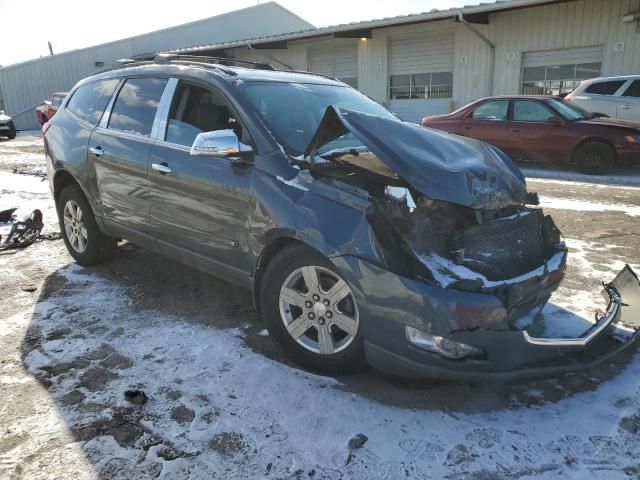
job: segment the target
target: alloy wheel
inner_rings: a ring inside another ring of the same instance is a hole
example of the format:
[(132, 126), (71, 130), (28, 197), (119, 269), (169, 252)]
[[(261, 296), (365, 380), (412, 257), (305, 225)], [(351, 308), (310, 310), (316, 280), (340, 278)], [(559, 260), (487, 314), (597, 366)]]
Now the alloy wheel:
[(357, 335), (359, 326), (359, 316), (354, 296), (348, 284), (333, 271), (319, 266), (304, 266), (293, 271), (284, 282), (280, 291), (279, 304), (280, 316), (289, 335), (299, 344), (309, 351), (323, 355), (328, 355), (341, 352), (351, 344)]
[(63, 221), (66, 235), (70, 245), (77, 253), (83, 253), (87, 247), (88, 234), (80, 206), (73, 200), (68, 200), (65, 204), (63, 211)]

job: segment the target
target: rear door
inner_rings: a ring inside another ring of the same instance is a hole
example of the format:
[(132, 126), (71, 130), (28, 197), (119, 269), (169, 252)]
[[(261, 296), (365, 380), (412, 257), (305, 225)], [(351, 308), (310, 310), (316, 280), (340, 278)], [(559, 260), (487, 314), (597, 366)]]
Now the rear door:
[(640, 122), (640, 79), (635, 79), (624, 90), (619, 99), (619, 103), (617, 105), (617, 118), (631, 121)]
[(510, 154), (508, 138), (508, 117), (509, 99), (494, 99), (485, 101), (479, 105), (464, 118), (461, 121), (461, 131), (462, 135), (487, 142), (497, 147)]
[(251, 143), (247, 133), (240, 125), (221, 93), (209, 87), (194, 83), (172, 79), (169, 88), (175, 88), (172, 101), (163, 114), (158, 141), (152, 146), (149, 158), (149, 182), (151, 195), (150, 216), (159, 249), (170, 255), (184, 256), (185, 262), (199, 257), (213, 268), (246, 279), (249, 269), (247, 237), (252, 165), (236, 158), (191, 155), (190, 150), (197, 133), (232, 129), (244, 143)]
[[(513, 100), (511, 119), (509, 123), (509, 143), (515, 157), (523, 160), (548, 161), (553, 162), (565, 159), (574, 144), (567, 141), (563, 136), (564, 125), (565, 121), (559, 117), (541, 102), (534, 100)], [(560, 123), (548, 123), (550, 117), (556, 118)]]
[(149, 224), (149, 192), (147, 170), (147, 159), (152, 143), (152, 132), (160, 99), (167, 83), (168, 79), (141, 77), (126, 79), (112, 101), (112, 108), (108, 109), (100, 123), (91, 136), (89, 144), (89, 156), (95, 167), (97, 185), (102, 201), (104, 217), (128, 238), (144, 242), (151, 240)]

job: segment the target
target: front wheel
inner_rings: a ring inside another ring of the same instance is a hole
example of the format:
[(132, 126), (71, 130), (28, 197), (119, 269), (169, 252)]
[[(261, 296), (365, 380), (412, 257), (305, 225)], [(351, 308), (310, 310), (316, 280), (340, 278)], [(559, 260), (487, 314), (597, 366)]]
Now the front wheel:
[(581, 171), (588, 174), (599, 175), (606, 173), (613, 164), (615, 154), (611, 147), (604, 143), (598, 142), (589, 142), (579, 147), (576, 153), (576, 161)]
[(306, 368), (325, 373), (346, 373), (355, 371), (365, 366), (359, 312), (355, 297), (350, 287), (326, 258), (306, 246), (294, 246), (281, 251), (269, 265), (262, 283), (261, 300), (262, 316), (273, 339), (293, 361)]
[(115, 253), (117, 242), (114, 238), (106, 235), (101, 232), (97, 224), (91, 208), (82, 191), (74, 185), (69, 185), (61, 193), (57, 203), (58, 216), (63, 239), (69, 252), (78, 264), (85, 266), (98, 264), (111, 258)]

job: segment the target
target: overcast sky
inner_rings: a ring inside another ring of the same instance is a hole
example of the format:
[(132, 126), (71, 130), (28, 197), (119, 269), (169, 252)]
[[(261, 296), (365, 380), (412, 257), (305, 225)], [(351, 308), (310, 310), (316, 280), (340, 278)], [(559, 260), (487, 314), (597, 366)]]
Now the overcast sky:
[[(48, 55), (47, 41), (51, 41), (55, 53), (98, 44), (163, 28), (211, 16), (257, 4), (256, 0), (183, 0), (170, 2), (154, 0), (107, 0), (100, 2), (92, 0), (0, 0), (0, 65), (6, 65)], [(479, 2), (472, 0), (279, 0), (280, 4), (317, 26), (325, 26), (354, 21), (371, 19), (461, 6)]]

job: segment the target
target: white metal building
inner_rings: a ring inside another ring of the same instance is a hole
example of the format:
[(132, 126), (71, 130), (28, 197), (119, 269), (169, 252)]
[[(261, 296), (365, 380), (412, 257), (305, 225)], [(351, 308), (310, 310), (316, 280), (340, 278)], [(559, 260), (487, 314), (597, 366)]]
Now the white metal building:
[(39, 128), (34, 112), (35, 108), (57, 91), (67, 91), (79, 80), (106, 66), (112, 65), (116, 60), (168, 49), (211, 43), (227, 42), (291, 31), (313, 28), (311, 24), (274, 2), (263, 4), (157, 31), (104, 44), (62, 53), (0, 68), (0, 100), (8, 114), (13, 116), (17, 129)]
[(582, 79), (605, 75), (640, 74), (640, 15), (629, 15), (640, 11), (640, 0), (506, 0), (488, 4), (317, 28), (273, 2), (145, 35), (10, 66), (0, 69), (0, 95), (4, 95), (6, 110), (15, 116), (18, 128), (32, 128), (36, 120), (32, 108), (55, 91), (68, 89), (78, 80), (94, 71), (99, 63), (110, 64), (116, 59), (149, 52), (168, 51), (191, 54), (225, 56), (248, 60), (268, 61), (278, 68), (315, 71), (341, 79), (386, 106), (406, 120), (417, 121), (426, 114), (446, 112), (486, 95), (525, 93), (561, 93), (569, 91)]
[(637, 20), (623, 17), (640, 10), (640, 0), (508, 0), (495, 3), (301, 31), (235, 42), (217, 43), (175, 51), (202, 54), (225, 54), (243, 59), (256, 59), (271, 62), (275, 67), (314, 71), (340, 78), (386, 106), (406, 120), (417, 121), (426, 114), (445, 112), (486, 95), (526, 93), (561, 93), (569, 91), (582, 79), (603, 75), (640, 74), (640, 27)]

